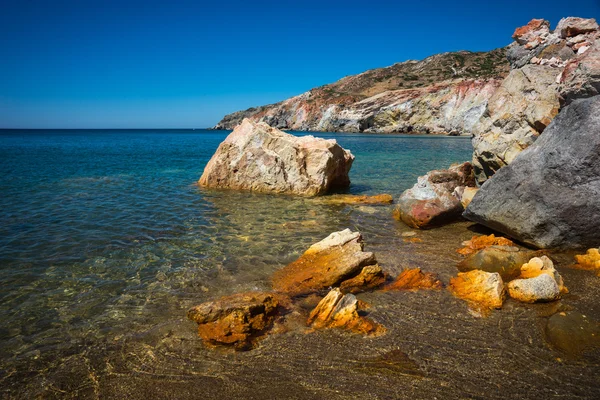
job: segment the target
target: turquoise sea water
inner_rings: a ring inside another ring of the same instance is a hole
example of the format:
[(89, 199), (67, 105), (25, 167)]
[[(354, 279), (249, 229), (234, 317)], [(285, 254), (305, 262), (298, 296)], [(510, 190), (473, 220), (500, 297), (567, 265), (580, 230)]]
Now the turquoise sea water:
[[(407, 385), (405, 393), (437, 394), (440, 390), (477, 395), (500, 383), (490, 383), (480, 371), (466, 384), (464, 368), (474, 362), (498, 366), (495, 351), (510, 350), (534, 341), (534, 354), (540, 368), (549, 368), (554, 356), (540, 334), (531, 339), (531, 320), (510, 334), (530, 335), (522, 338), (499, 339), (498, 350), (485, 343), (486, 354), (469, 353), (470, 342), (456, 345), (473, 333), (488, 336), (501, 321), (477, 322), (462, 304), (447, 294), (419, 294), (392, 307), (398, 300), (387, 294), (367, 294), (366, 300), (379, 305), (379, 318), (392, 332), (378, 341), (332, 332), (310, 335), (294, 332), (266, 339), (258, 349), (242, 354), (206, 350), (195, 335), (195, 324), (184, 319), (190, 306), (227, 294), (249, 290), (268, 290), (271, 274), (300, 255), (308, 246), (335, 231), (347, 228), (363, 232), (367, 249), (376, 253), (381, 264), (393, 274), (410, 265), (437, 271), (445, 280), (455, 273), (453, 250), (472, 234), (465, 223), (420, 234), (425, 246), (403, 242), (401, 233), (409, 229), (391, 218), (392, 207), (328, 205), (313, 199), (201, 189), (194, 184), (227, 131), (4, 131), (0, 135), (0, 387), (5, 397), (102, 397), (157, 398), (169, 397), (186, 398), (277, 398), (293, 392), (296, 398), (345, 398), (342, 390), (350, 390), (357, 398), (384, 397), (381, 393), (400, 394), (398, 384)], [(357, 157), (352, 169), (350, 193), (398, 195), (425, 172), (470, 159), (472, 149), (468, 138), (318, 133), (319, 137), (334, 138)], [(435, 388), (400, 371), (369, 372), (346, 365), (372, 354), (383, 354), (399, 347), (415, 359), (420, 369), (429, 373)], [(458, 338), (446, 347), (441, 345), (453, 329)], [(421, 350), (415, 343), (426, 341), (421, 335), (431, 335), (431, 343)], [(364, 385), (365, 375), (379, 386), (375, 391)], [(460, 361), (444, 370), (446, 357), (454, 357)], [(522, 309), (510, 317), (525, 321)], [(452, 310), (453, 319), (443, 316), (443, 310)], [(579, 301), (594, 304), (595, 295)], [(517, 359), (519, 369), (525, 369), (524, 361)], [(340, 375), (327, 378), (327, 370)], [(432, 333), (437, 325), (444, 333)]]

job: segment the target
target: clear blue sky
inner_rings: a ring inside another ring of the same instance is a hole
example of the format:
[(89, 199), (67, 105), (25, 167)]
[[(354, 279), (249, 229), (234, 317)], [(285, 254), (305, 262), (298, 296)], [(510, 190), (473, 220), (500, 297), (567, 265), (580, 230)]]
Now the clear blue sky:
[(6, 0), (0, 9), (0, 128), (187, 128), (212, 126), (226, 113), (256, 105), (275, 102), (348, 75), (410, 59), (420, 59), (438, 52), (462, 50), (488, 50), (510, 44), (513, 30), (534, 18), (547, 18), (554, 27), (562, 16), (600, 17), (600, 0), (578, 1), (529, 0), (493, 2), (430, 1), (283, 1), (152, 1), (104, 0), (52, 1)]

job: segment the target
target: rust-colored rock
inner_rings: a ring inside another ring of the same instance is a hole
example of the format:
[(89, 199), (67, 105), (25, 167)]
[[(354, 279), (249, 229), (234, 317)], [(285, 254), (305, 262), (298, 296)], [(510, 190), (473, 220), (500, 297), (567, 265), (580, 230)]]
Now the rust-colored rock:
[(420, 268), (415, 268), (413, 269), (406, 269), (399, 274), (395, 281), (386, 287), (386, 290), (407, 290), (430, 289), (438, 289), (443, 287), (442, 283), (438, 278), (437, 274), (431, 273), (432, 272), (423, 273)]
[(546, 274), (553, 278), (556, 282), (560, 292), (563, 294), (568, 293), (568, 288), (564, 285), (564, 281), (562, 277), (555, 268), (553, 262), (549, 257), (543, 255), (540, 257), (533, 257), (529, 262), (522, 265), (519, 279), (525, 279), (534, 278), (542, 274)]
[(255, 292), (247, 292), (224, 297), (218, 300), (204, 303), (190, 309), (186, 315), (189, 319), (198, 323), (198, 333), (207, 345), (227, 345), (232, 346), (239, 350), (243, 350), (251, 348), (255, 339), (265, 334), (270, 328), (279, 311), (280, 303), (279, 296), (271, 293)]
[(318, 201), (330, 204), (364, 204), (368, 205), (389, 204), (393, 203), (393, 197), (388, 194), (382, 194), (370, 196), (364, 195), (355, 195), (346, 194), (342, 195), (336, 195), (326, 196), (318, 199)]
[(387, 275), (378, 264), (365, 266), (358, 275), (341, 283), (340, 290), (344, 293), (357, 293), (375, 289), (384, 284), (387, 279)]
[(358, 301), (353, 294), (344, 294), (337, 288), (333, 288), (321, 301), (311, 313), (307, 321), (308, 325), (315, 329), (335, 328), (339, 328), (366, 335), (379, 335), (385, 332), (384, 327), (365, 317), (361, 317), (358, 313)]
[(497, 237), (493, 234), (485, 236), (474, 236), (469, 240), (462, 243), (464, 247), (457, 250), (459, 254), (466, 256), (473, 254), (482, 249), (492, 246), (514, 246), (515, 244), (510, 240), (506, 238), (502, 237)]
[(499, 273), (490, 273), (478, 270), (474, 270), (463, 273), (459, 273), (457, 277), (451, 279), (449, 288), (455, 296), (465, 300), (478, 307), (490, 309), (502, 307), (505, 296), (504, 283)]
[(530, 43), (538, 41), (541, 42), (541, 36), (549, 34), (549, 22), (545, 20), (541, 19), (532, 19), (527, 25), (517, 28), (511, 37), (520, 44), (524, 45)]
[(576, 255), (575, 258), (577, 263), (571, 267), (578, 269), (588, 270), (595, 271), (600, 275), (600, 253), (598, 248), (592, 248), (587, 250), (586, 254), (582, 255)]
[(343, 231), (333, 233), (321, 241), (313, 245), (299, 258), (274, 274), (272, 280), (273, 286), (276, 291), (286, 293), (293, 296), (306, 294), (339, 285), (340, 283), (357, 275), (364, 267), (376, 264), (376, 260), (373, 253), (363, 251), (362, 237), (359, 232), (352, 232), (347, 229)]

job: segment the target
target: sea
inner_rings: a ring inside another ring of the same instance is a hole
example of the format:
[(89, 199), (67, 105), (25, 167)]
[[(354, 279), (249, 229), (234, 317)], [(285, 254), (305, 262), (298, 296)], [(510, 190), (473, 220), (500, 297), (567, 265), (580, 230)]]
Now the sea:
[[(387, 334), (374, 339), (335, 330), (310, 332), (303, 326), (263, 339), (255, 349), (245, 352), (207, 348), (196, 334), (196, 324), (185, 318), (189, 307), (226, 295), (251, 290), (269, 290), (271, 274), (297, 258), (308, 246), (345, 227), (362, 233), (367, 251), (374, 251), (381, 266), (393, 276), (408, 267), (438, 273), (444, 283), (456, 274), (461, 242), (483, 231), (467, 221), (415, 234), (420, 241), (409, 241), (401, 234), (412, 230), (392, 218), (393, 205), (377, 206), (329, 204), (318, 199), (199, 188), (196, 182), (227, 131), (199, 130), (5, 130), (0, 131), (0, 392), (3, 398), (159, 398), (246, 399), (492, 398), (600, 397), (600, 357), (596, 352), (581, 358), (565, 353), (548, 343), (545, 323), (550, 315), (564, 309), (583, 310), (592, 317), (600, 315), (599, 279), (586, 271), (560, 270), (574, 296), (560, 302), (532, 307), (512, 303), (484, 318), (444, 290), (409, 293), (375, 292), (358, 296), (371, 306), (368, 316), (387, 327)], [(335, 140), (355, 155), (348, 194), (388, 194), (396, 198), (428, 171), (471, 160), (472, 149), (469, 137), (317, 133), (321, 137)]]

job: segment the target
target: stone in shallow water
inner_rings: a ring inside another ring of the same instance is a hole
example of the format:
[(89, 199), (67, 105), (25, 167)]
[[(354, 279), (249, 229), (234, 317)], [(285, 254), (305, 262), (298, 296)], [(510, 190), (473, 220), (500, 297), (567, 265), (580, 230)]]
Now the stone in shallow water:
[(600, 344), (600, 324), (577, 311), (558, 312), (549, 318), (545, 330), (547, 341), (555, 348), (565, 353), (570, 356), (579, 356), (592, 349), (597, 348)]
[(480, 270), (493, 273), (496, 272), (500, 274), (504, 280), (510, 280), (518, 277), (521, 272), (521, 266), (529, 261), (532, 257), (536, 255), (535, 251), (521, 250), (517, 247), (511, 246), (491, 246), (482, 249), (460, 262), (457, 266), (458, 270), (464, 272), (474, 270)]
[(224, 297), (218, 300), (206, 302), (190, 309), (187, 314), (189, 319), (198, 323), (198, 333), (205, 343), (211, 345), (228, 345), (240, 350), (248, 349), (252, 347), (254, 340), (268, 331), (278, 314), (282, 296), (270, 293), (256, 292), (247, 292)]
[(533, 278), (523, 279), (516, 279), (508, 283), (508, 292), (510, 297), (522, 302), (529, 303), (554, 301), (560, 299), (560, 290), (554, 278), (549, 275), (542, 274)]
[(311, 313), (307, 321), (308, 325), (315, 329), (332, 328), (342, 328), (357, 333), (369, 335), (378, 335), (385, 332), (385, 328), (367, 318), (363, 317), (358, 314), (358, 299), (352, 294), (348, 294), (344, 295), (338, 288), (333, 288), (321, 301)]
[(347, 229), (343, 231), (333, 233), (321, 241), (313, 245), (299, 258), (282, 269), (275, 272), (272, 279), (273, 287), (276, 291), (283, 292), (294, 296), (306, 294), (339, 285), (340, 283), (357, 275), (364, 267), (377, 264), (373, 253), (363, 251), (362, 237), (359, 232), (352, 232)]
[(350, 151), (344, 149), (334, 140), (327, 140), (310, 136), (297, 137), (279, 130), (261, 122), (257, 123), (245, 118), (220, 145), (207, 165), (199, 181), (200, 186), (215, 188), (223, 188), (249, 190), (263, 192), (285, 193), (311, 196), (323, 194), (334, 188), (347, 188), (350, 183), (348, 174), (354, 158)]
[(387, 290), (407, 290), (430, 289), (438, 289), (443, 287), (443, 285), (436, 274), (429, 272), (423, 273), (420, 268), (415, 268), (413, 269), (406, 269), (400, 273), (396, 280), (385, 288)]
[(562, 277), (554, 267), (554, 265), (551, 259), (544, 255), (540, 257), (534, 257), (521, 267), (521, 273), (519, 278), (522, 279), (534, 278), (542, 274), (546, 274), (552, 277), (556, 282), (561, 293), (568, 293), (568, 290), (564, 284), (564, 281)]
[(475, 186), (475, 181), (472, 166), (467, 162), (462, 164), (452, 166), (446, 170), (434, 170), (418, 178), (418, 182), (410, 189), (403, 192), (398, 201), (398, 205), (394, 212), (394, 217), (402, 221), (411, 227), (423, 229), (441, 225), (460, 219), (463, 209), (461, 202), (456, 189), (467, 186)]
[(514, 243), (510, 240), (503, 237), (497, 237), (493, 234), (485, 236), (473, 236), (471, 240), (463, 242), (462, 244), (464, 247), (457, 250), (458, 253), (465, 256), (473, 254), (482, 249), (493, 246), (514, 246)]
[(450, 290), (455, 296), (465, 300), (476, 306), (489, 309), (502, 307), (505, 295), (504, 284), (500, 274), (496, 273), (490, 273), (478, 270), (468, 272), (459, 273), (457, 277), (450, 279)]
[(580, 269), (596, 271), (600, 274), (600, 252), (598, 248), (593, 248), (587, 250), (586, 254), (582, 255), (576, 255), (575, 257), (577, 264), (572, 266), (573, 268)]
[(364, 267), (360, 273), (355, 277), (342, 282), (339, 289), (344, 293), (356, 293), (375, 289), (382, 285), (387, 279), (387, 274), (385, 274), (379, 265), (376, 264)]

